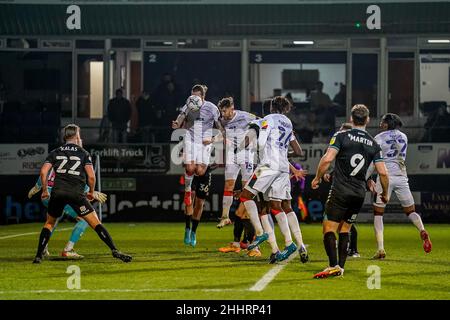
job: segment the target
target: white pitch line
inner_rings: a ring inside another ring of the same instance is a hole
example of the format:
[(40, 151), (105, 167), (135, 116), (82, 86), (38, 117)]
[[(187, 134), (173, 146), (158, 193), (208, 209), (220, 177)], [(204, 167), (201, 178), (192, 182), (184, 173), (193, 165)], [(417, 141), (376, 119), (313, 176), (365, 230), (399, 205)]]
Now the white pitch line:
[[(18, 237), (23, 236), (31, 235), (40, 234), (40, 230), (39, 232), (34, 232), (19, 234), (4, 236), (0, 237), (0, 240), (5, 239)], [(55, 231), (63, 231), (70, 230), (73, 228), (64, 228), (60, 229), (56, 229)]]
[(250, 291), (263, 291), (266, 287), (286, 266), (288, 262), (289, 262), (297, 256), (298, 256), (298, 252), (296, 252), (290, 256), (287, 260), (286, 264), (282, 264), (274, 266), (271, 270), (270, 270), (257, 282), (248, 290)]
[(135, 289), (113, 289), (91, 289), (57, 290), (53, 289), (43, 290), (34, 290), (0, 291), (0, 295), (11, 294), (21, 294), (19, 293), (28, 294), (34, 294), (49, 293), (108, 293), (117, 292), (121, 293), (140, 292), (186, 292), (190, 291), (213, 292), (219, 292), (234, 291), (232, 292), (241, 291), (248, 291), (248, 289), (176, 289), (151, 288)]

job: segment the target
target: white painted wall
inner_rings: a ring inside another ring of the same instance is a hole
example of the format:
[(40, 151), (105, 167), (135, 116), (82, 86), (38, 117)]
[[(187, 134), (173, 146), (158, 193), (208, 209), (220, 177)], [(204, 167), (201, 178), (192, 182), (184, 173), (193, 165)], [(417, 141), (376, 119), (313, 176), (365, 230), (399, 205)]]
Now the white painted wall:
[(328, 94), (332, 100), (339, 90), (339, 84), (346, 82), (345, 72), (346, 68), (345, 64), (259, 64), (260, 71), (259, 82), (261, 90), (261, 96), (255, 98), (262, 100), (272, 96), (273, 94), (273, 89), (278, 88), (282, 88), (282, 71), (285, 69), (296, 70), (311, 70), (315, 69), (319, 70), (319, 80), (324, 83), (324, 92)]
[(421, 58), (426, 56), (435, 59), (447, 58), (449, 62), (430, 63), (428, 62), (420, 62), (420, 102), (433, 101), (446, 101), (449, 106), (450, 102), (449, 74), (450, 62), (450, 55), (446, 54), (426, 54), (421, 56)]
[(103, 116), (103, 62), (92, 61), (90, 64), (90, 119), (101, 119)]

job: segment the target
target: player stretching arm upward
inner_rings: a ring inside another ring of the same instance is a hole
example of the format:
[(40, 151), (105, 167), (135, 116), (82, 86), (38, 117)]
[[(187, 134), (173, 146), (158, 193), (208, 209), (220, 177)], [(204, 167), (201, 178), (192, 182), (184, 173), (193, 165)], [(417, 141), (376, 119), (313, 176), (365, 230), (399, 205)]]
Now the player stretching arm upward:
[[(185, 191), (184, 202), (186, 206), (192, 206), (192, 182), (195, 175), (200, 176), (204, 176), (210, 161), (212, 142), (217, 138), (212, 135), (212, 130), (214, 126), (220, 130), (223, 136), (223, 128), (219, 121), (220, 113), (216, 105), (210, 102), (205, 100), (207, 89), (206, 85), (195, 85), (191, 91), (192, 94), (200, 97), (203, 103), (198, 110), (189, 110), (187, 104), (183, 107), (180, 114), (175, 121), (172, 122), (172, 128), (176, 129), (184, 127), (187, 131), (184, 137), (184, 154), (185, 176)], [(192, 218), (197, 225), (199, 221), (198, 218), (194, 217), (186, 211), (185, 213), (186, 225), (190, 225)], [(185, 242), (190, 243), (190, 238), (191, 228), (185, 227)]]

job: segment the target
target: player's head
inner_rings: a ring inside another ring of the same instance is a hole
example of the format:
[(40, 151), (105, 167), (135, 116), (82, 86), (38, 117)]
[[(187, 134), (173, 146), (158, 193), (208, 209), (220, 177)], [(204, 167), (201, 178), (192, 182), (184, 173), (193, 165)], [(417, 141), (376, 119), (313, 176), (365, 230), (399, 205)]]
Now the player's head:
[(391, 113), (387, 113), (381, 118), (380, 127), (383, 130), (392, 130), (401, 128), (403, 125), (403, 123), (401, 119), (397, 114)]
[(369, 110), (365, 105), (361, 104), (357, 104), (352, 107), (351, 112), (351, 122), (353, 126), (357, 126), (362, 127), (367, 125), (370, 119), (369, 114), (370, 114)]
[(347, 122), (348, 123), (342, 123), (340, 127), (339, 131), (347, 130), (351, 130), (353, 128), (352, 124)]
[(73, 124), (68, 124), (70, 125), (66, 125), (63, 130), (64, 135), (63, 137), (65, 142), (68, 143), (68, 142), (77, 144), (81, 146), (82, 146), (82, 141), (80, 135), (80, 129), (77, 125)]
[(223, 119), (228, 120), (232, 119), (234, 115), (234, 102), (232, 97), (228, 97), (221, 99), (218, 103), (218, 107), (220, 111), (223, 118)]
[(270, 113), (274, 113), (285, 114), (289, 112), (291, 108), (291, 104), (289, 100), (284, 97), (280, 96), (275, 96), (271, 101), (270, 109)]
[(122, 89), (117, 89), (115, 92), (117, 98), (119, 98), (123, 97), (123, 93)]
[(322, 92), (323, 90), (324, 85), (322, 81), (317, 81), (316, 84), (316, 89), (317, 91)]
[(208, 89), (206, 85), (197, 84), (193, 86), (191, 92), (192, 95), (196, 95), (200, 97), (203, 100), (201, 101), (205, 101), (206, 93)]

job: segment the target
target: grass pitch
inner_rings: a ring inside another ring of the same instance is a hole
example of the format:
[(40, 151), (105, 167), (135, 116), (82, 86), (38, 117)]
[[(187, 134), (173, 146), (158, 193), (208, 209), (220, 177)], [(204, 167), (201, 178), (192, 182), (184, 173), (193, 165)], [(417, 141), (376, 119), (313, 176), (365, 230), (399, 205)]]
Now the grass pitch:
[[(217, 249), (232, 240), (232, 226), (219, 230), (215, 228), (215, 223), (201, 223), (197, 233), (198, 243), (196, 248), (186, 247), (183, 242), (184, 223), (111, 223), (106, 225), (118, 247), (122, 250), (133, 255), (133, 262), (126, 264), (113, 258), (108, 249), (99, 239), (95, 231), (87, 230), (75, 249), (86, 258), (78, 261), (57, 259), (71, 232), (72, 223), (61, 223), (50, 242), (50, 251), (54, 258), (45, 261), (40, 265), (32, 265), (40, 230), (43, 224), (0, 226), (0, 300), (13, 299), (264, 299), (450, 299), (450, 225), (427, 225), (433, 244), (433, 252), (427, 255), (423, 251), (419, 234), (413, 225), (385, 225), (385, 246), (388, 257), (383, 261), (370, 261), (376, 247), (372, 225), (357, 225), (361, 258), (349, 258), (346, 265), (344, 278), (312, 279), (313, 274), (322, 270), (328, 264), (322, 243), (321, 224), (301, 225), (305, 243), (309, 245), (310, 262), (304, 264), (300, 263), (298, 256), (283, 267), (266, 263), (270, 252), (268, 244), (262, 246), (263, 257), (250, 258), (244, 252), (222, 254)], [(72, 265), (79, 266), (81, 273), (81, 290), (70, 290), (67, 286), (68, 277), (67, 268)], [(381, 289), (368, 289), (367, 283), (369, 275), (366, 270), (372, 265), (377, 265), (381, 271)], [(270, 281), (265, 276), (270, 270), (277, 275)], [(266, 286), (260, 286), (262, 278), (267, 282)], [(259, 281), (257, 291), (251, 291)], [(277, 233), (278, 240), (283, 238)]]

